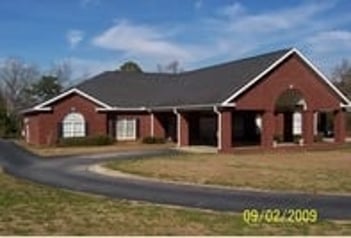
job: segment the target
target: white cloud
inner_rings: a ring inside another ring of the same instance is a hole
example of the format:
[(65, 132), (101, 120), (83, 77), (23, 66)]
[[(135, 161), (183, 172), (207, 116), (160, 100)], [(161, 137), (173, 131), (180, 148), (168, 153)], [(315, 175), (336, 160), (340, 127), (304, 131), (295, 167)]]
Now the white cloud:
[(222, 8), (219, 14), (223, 16), (222, 22), (226, 22), (227, 30), (230, 31), (242, 33), (249, 33), (254, 34), (262, 32), (272, 32), (284, 30), (289, 30), (298, 27), (306, 26), (309, 20), (328, 9), (333, 8), (333, 2), (323, 2), (323, 1), (318, 4), (314, 3), (304, 4), (293, 7), (279, 9), (275, 9), (270, 11), (258, 13), (251, 13), (241, 3), (236, 3)]
[(100, 4), (101, 3), (100, 0), (80, 0), (80, 2), (81, 6), (86, 7), (90, 5), (94, 5), (95, 6)]
[(161, 59), (172, 59), (189, 60), (193, 56), (181, 46), (167, 39), (168, 35), (166, 31), (157, 29), (146, 25), (138, 25), (132, 24), (126, 21), (121, 21), (105, 31), (100, 35), (95, 37), (93, 40), (94, 45), (107, 49), (119, 51), (131, 56), (143, 56)]
[(69, 30), (66, 35), (66, 40), (67, 40), (69, 44), (72, 49), (74, 48), (83, 40), (84, 36), (84, 32), (80, 30)]
[(235, 2), (235, 3), (226, 6), (219, 9), (218, 11), (219, 15), (227, 16), (227, 17), (231, 18), (235, 18), (241, 16), (244, 12), (245, 14), (246, 10), (244, 6), (240, 3), (239, 2)]
[(309, 50), (310, 55), (314, 62), (318, 64), (324, 71), (330, 74), (334, 69), (337, 64), (341, 63), (342, 59), (351, 60), (351, 31), (345, 30), (332, 30), (328, 31), (322, 31), (308, 37), (304, 41), (304, 43)]
[[(316, 52), (329, 44), (337, 44), (349, 47), (349, 33), (340, 30), (330, 31), (338, 26), (350, 21), (351, 17), (334, 14), (333, 10), (336, 5), (336, 1), (313, 1), (303, 2), (298, 5), (287, 7), (273, 8), (266, 10), (255, 11), (239, 2), (234, 3), (214, 10), (214, 16), (171, 26), (142, 24), (132, 23), (128, 21), (118, 21), (112, 26), (93, 38), (91, 43), (95, 46), (120, 53), (124, 59), (132, 58), (138, 60), (142, 66), (149, 70), (155, 70), (156, 64), (178, 60), (185, 69), (193, 68), (222, 61), (231, 60), (248, 55), (285, 47), (298, 47), (303, 48), (307, 45)], [(194, 9), (203, 7), (203, 0), (194, 1)], [(187, 41), (188, 35), (192, 42)]]
[[(279, 48), (294, 47), (305, 47), (305, 39), (311, 35), (342, 23), (340, 19), (340, 15), (333, 15), (324, 16), (331, 12), (335, 6), (335, 1), (312, 1), (303, 3), (290, 7), (271, 8), (268, 10), (255, 11), (238, 2), (217, 9), (215, 16), (207, 19), (201, 23), (203, 28), (205, 26), (209, 37), (213, 37), (223, 50), (218, 52), (224, 58), (229, 60), (261, 52), (265, 52)], [(350, 20), (345, 18), (344, 23)], [(191, 28), (196, 29), (196, 26), (191, 26)]]
[(317, 34), (313, 36), (308, 38), (307, 41), (313, 49), (317, 52), (330, 52), (338, 50), (348, 51), (351, 52), (351, 31), (339, 30), (335, 30), (333, 31), (328, 31), (320, 32)]
[(194, 8), (197, 10), (201, 9), (203, 6), (203, 0), (196, 0), (194, 4)]
[(85, 79), (89, 77), (100, 73), (109, 70), (117, 70), (120, 59), (108, 60), (88, 59), (76, 57), (72, 57), (70, 58), (65, 59), (65, 61), (69, 62), (69, 63), (73, 70), (72, 75), (73, 73), (72, 77), (74, 80)]

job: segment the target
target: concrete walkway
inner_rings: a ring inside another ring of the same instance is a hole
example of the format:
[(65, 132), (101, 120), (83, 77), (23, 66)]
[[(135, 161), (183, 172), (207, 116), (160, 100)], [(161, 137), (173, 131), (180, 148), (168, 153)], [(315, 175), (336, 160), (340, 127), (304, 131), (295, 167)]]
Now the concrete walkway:
[(192, 153), (207, 154), (213, 154), (217, 153), (217, 148), (213, 146), (182, 146), (184, 147), (175, 148), (173, 149), (182, 152)]
[[(115, 178), (97, 174), (87, 170), (90, 165), (113, 159), (106, 156), (103, 158), (99, 156), (61, 158), (55, 159), (43, 159), (29, 152), (9, 141), (0, 140), (0, 164), (4, 169), (4, 171), (15, 176), (36, 182), (56, 187), (85, 192), (103, 195), (115, 198), (120, 198), (139, 201), (145, 201), (155, 203), (200, 208), (221, 211), (241, 212), (245, 209), (251, 208), (260, 209), (287, 209), (292, 208), (299, 209), (304, 208), (309, 209), (313, 208), (318, 210), (320, 218), (341, 219), (351, 219), (351, 197), (347, 196), (327, 195), (298, 194), (271, 192), (262, 192), (224, 189), (216, 188), (207, 188), (199, 186), (172, 184), (154, 181), (146, 181), (129, 178)], [(115, 160), (120, 160), (140, 158), (146, 159), (153, 156), (175, 153), (174, 151), (166, 150), (159, 150), (155, 151), (138, 151), (122, 152), (111, 155)]]

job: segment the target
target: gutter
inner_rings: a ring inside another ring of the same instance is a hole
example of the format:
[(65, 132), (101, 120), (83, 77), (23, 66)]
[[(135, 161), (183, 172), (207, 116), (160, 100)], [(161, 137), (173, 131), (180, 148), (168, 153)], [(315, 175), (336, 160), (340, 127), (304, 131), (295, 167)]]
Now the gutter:
[[(96, 108), (97, 113), (98, 112), (112, 112), (123, 111), (121, 112), (144, 111), (150, 112), (155, 111), (168, 111), (181, 110), (202, 109), (206, 108), (210, 109), (214, 107), (235, 107), (236, 105), (235, 103), (221, 104), (216, 103), (218, 104), (199, 104), (189, 105), (171, 106), (149, 107), (120, 107), (100, 108), (102, 107)], [(39, 112), (45, 112), (50, 111), (53, 109), (50, 107), (44, 107), (42, 108), (34, 108), (21, 111), (21, 113), (26, 114), (24, 113)]]
[(351, 108), (351, 104), (342, 104), (341, 102), (340, 107), (343, 108)]
[(45, 107), (43, 108), (35, 108), (25, 109), (20, 111), (20, 114), (23, 114), (35, 112), (48, 112), (52, 110), (52, 108), (50, 107)]
[(101, 112), (118, 111), (128, 111), (126, 112), (131, 111), (147, 111), (149, 110), (145, 107), (129, 108), (112, 107), (110, 108), (96, 108), (96, 111)]
[(167, 106), (153, 107), (149, 109), (152, 110), (172, 110), (176, 109), (178, 110), (185, 109), (189, 109), (200, 108), (198, 109), (205, 108), (210, 108), (210, 109), (214, 107), (234, 107), (237, 105), (234, 103), (222, 104), (216, 103), (214, 104), (199, 104), (189, 105), (171, 106)]

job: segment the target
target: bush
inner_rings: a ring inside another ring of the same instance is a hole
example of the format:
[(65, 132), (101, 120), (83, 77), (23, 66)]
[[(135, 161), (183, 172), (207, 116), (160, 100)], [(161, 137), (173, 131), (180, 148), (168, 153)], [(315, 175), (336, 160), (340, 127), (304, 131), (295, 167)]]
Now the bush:
[(294, 143), (295, 143), (299, 144), (302, 139), (303, 139), (301, 135), (294, 135), (293, 139)]
[(277, 135), (274, 135), (273, 139), (278, 143), (284, 142), (283, 141), (283, 135), (279, 134), (275, 134)]
[(318, 134), (314, 136), (314, 141), (317, 142), (322, 142), (324, 137), (323, 133), (321, 133), (319, 132)]
[(106, 145), (110, 145), (114, 143), (114, 139), (108, 136), (101, 135), (99, 136), (80, 137), (70, 138), (61, 138), (58, 143), (59, 146), (84, 146), (93, 146)]
[(167, 141), (166, 140), (165, 138), (157, 137), (144, 137), (142, 141), (142, 143), (147, 144), (163, 144)]
[(4, 111), (0, 111), (0, 137), (3, 138), (18, 138), (20, 135), (20, 121), (16, 116), (12, 114), (8, 115)]

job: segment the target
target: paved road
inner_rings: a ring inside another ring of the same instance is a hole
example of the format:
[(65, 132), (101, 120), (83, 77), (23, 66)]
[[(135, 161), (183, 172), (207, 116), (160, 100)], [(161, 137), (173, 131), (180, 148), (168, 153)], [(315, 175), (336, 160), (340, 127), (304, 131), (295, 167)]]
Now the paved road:
[(351, 219), (351, 196), (330, 196), (295, 194), (279, 193), (270, 193), (247, 191), (206, 188), (187, 185), (166, 184), (159, 182), (155, 182), (135, 180), (131, 179), (107, 177), (99, 174), (95, 174), (86, 170), (87, 166), (99, 162), (113, 158), (120, 160), (151, 156), (160, 154), (173, 153), (167, 150), (118, 152), (118, 155), (114, 154), (99, 156), (83, 156), (67, 158), (59, 158), (47, 160), (41, 158), (8, 141), (0, 140), (0, 164), (6, 172), (15, 176), (43, 184), (73, 190), (103, 195), (111, 197), (151, 202), (155, 203), (185, 206), (223, 211), (230, 211), (241, 212), (247, 208), (265, 209), (272, 208), (278, 208), (282, 209), (291, 208), (313, 208), (318, 209), (321, 218), (342, 219)]

